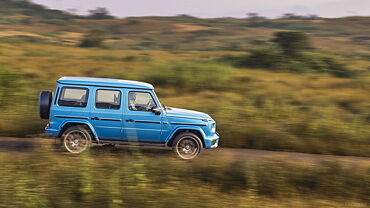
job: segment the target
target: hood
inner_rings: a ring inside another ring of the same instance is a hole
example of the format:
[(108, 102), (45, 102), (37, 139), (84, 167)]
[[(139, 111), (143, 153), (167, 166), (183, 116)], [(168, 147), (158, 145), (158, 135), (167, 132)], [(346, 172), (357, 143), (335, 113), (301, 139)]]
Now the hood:
[(212, 119), (208, 114), (196, 111), (183, 109), (178, 108), (166, 107), (167, 116), (180, 117), (185, 117), (201, 119)]

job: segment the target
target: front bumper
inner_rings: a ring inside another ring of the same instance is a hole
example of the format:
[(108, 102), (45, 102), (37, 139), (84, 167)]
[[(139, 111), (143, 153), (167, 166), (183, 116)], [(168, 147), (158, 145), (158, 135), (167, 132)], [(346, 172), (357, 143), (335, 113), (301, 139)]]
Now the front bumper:
[(219, 139), (219, 134), (216, 132), (214, 136), (206, 137), (204, 140), (205, 144), (205, 148), (216, 148), (218, 147)]

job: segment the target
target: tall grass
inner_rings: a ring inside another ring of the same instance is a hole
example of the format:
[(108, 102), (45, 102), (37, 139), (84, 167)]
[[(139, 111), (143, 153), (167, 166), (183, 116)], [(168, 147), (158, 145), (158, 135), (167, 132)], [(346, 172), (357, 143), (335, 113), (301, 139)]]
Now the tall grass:
[(225, 88), (231, 80), (234, 69), (228, 66), (219, 65), (214, 63), (200, 63), (184, 62), (166, 66), (157, 66), (151, 69), (145, 75), (145, 80), (152, 83), (157, 86), (167, 86), (165, 87), (174, 86), (182, 90), (205, 90), (209, 89), (216, 90), (221, 90)]
[[(38, 151), (20, 154), (16, 158), (10, 154), (1, 154), (0, 161), (0, 187), (0, 205), (6, 207), (125, 207), (187, 207), (191, 206), (204, 207), (224, 206), (243, 207), (255, 203), (255, 207), (284, 207), (288, 205), (280, 200), (292, 201), (302, 198), (306, 200), (312, 200), (312, 208), (319, 205), (314, 200), (325, 200), (332, 203), (357, 202), (366, 206), (370, 201), (370, 186), (369, 169), (365, 167), (349, 167), (333, 162), (327, 162), (317, 166), (292, 164), (273, 160), (268, 160), (253, 162), (219, 156), (205, 156), (196, 161), (188, 162), (175, 160), (165, 153), (161, 154), (153, 152), (140, 153), (137, 149), (125, 150), (120, 149), (94, 148), (88, 153), (77, 156), (62, 153), (42, 144)], [(276, 200), (274, 204), (268, 204), (271, 199)]]
[[(118, 78), (146, 81), (154, 85), (161, 101), (164, 105), (201, 111), (210, 114), (217, 122), (217, 130), (221, 136), (221, 147), (250, 148), (347, 155), (370, 156), (369, 98), (368, 91), (370, 90), (368, 72), (363, 70), (362, 76), (347, 79), (331, 77), (324, 73), (290, 73), (256, 69), (241, 69), (212, 62), (224, 52), (183, 52), (110, 50), (106, 49), (86, 49), (46, 45), (12, 43), (14, 44), (3, 44), (1, 57), (4, 63), (0, 74), (2, 78), (0, 89), (0, 100), (7, 101), (0, 108), (0, 136), (28, 136), (42, 132), (47, 120), (38, 119), (37, 99), (40, 90), (53, 89), (57, 79), (63, 76), (84, 76)], [(58, 51), (58, 53), (40, 56), (25, 56), (25, 51), (39, 51), (37, 50)]]

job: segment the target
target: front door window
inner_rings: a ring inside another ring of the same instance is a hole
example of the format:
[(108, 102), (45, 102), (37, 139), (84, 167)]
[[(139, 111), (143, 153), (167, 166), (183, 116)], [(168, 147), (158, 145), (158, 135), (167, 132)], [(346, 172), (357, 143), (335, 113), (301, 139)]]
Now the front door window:
[(153, 98), (150, 93), (146, 92), (138, 92), (133, 91), (129, 92), (129, 104), (128, 106), (130, 111), (152, 111), (153, 108), (157, 106)]

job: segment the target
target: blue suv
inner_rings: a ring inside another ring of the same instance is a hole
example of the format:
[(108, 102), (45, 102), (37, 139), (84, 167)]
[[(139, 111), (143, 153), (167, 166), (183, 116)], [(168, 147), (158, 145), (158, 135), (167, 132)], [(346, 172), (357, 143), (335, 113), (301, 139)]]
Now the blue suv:
[(113, 145), (118, 144), (170, 147), (181, 159), (193, 159), (201, 152), (202, 148), (214, 148), (218, 146), (219, 138), (216, 128), (216, 123), (209, 115), (200, 112), (163, 106), (158, 99), (151, 84), (141, 82), (125, 80), (100, 78), (74, 77), (63, 77), (58, 80), (53, 97), (52, 91), (41, 91), (39, 98), (39, 109), (41, 119), (51, 119), (45, 129), (49, 136), (60, 138), (65, 149), (72, 153), (80, 153), (87, 149), (92, 143)]

